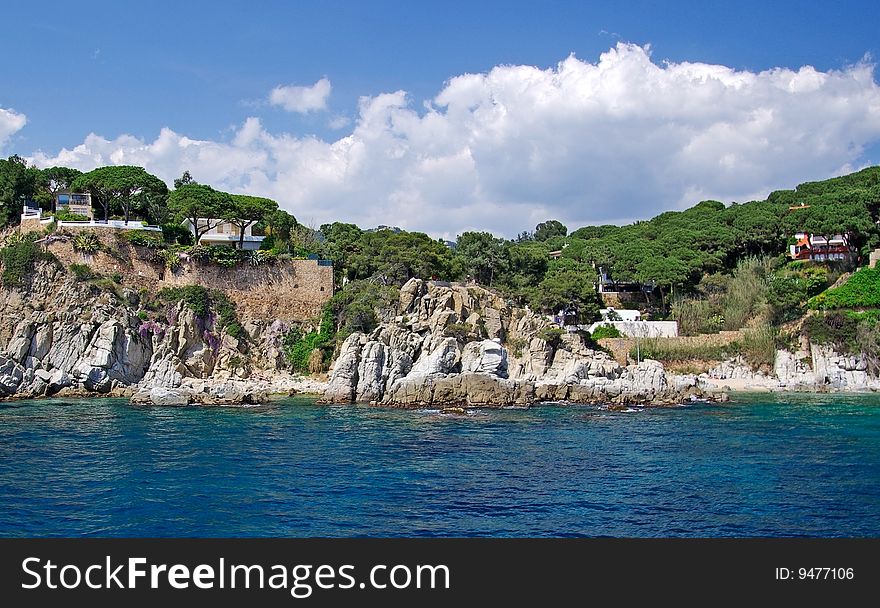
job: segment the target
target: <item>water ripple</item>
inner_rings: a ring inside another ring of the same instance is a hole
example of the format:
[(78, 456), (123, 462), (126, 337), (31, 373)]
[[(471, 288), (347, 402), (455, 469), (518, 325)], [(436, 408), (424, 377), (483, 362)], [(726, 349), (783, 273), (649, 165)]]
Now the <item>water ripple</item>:
[(682, 408), (612, 410), (585, 406), (549, 406), (523, 410), (468, 410), (465, 414), (446, 415), (436, 410), (401, 411), (352, 406), (314, 407), (314, 402), (301, 397), (254, 408), (149, 408), (132, 406), (121, 400), (54, 400), (0, 404), (0, 535), (5, 536), (815, 536), (877, 536), (880, 532), (880, 402), (875, 396), (761, 395), (724, 405), (692, 404)]

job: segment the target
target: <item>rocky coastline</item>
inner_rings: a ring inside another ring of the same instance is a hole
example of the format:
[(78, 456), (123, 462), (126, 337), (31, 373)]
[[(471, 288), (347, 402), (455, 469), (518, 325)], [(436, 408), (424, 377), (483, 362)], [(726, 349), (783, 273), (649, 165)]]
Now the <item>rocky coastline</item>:
[[(647, 360), (635, 365), (622, 366), (605, 352), (591, 348), (579, 333), (564, 333), (553, 343), (539, 336), (540, 330), (551, 327), (550, 321), (529, 311), (510, 307), (498, 296), (481, 288), (412, 279), (401, 288), (398, 315), (369, 334), (355, 333), (344, 340), (332, 371), (324, 401), (331, 403), (361, 403), (397, 407), (439, 406), (524, 407), (543, 401), (620, 405), (672, 405), (695, 399), (726, 400), (726, 393), (692, 375), (669, 374), (659, 362)], [(463, 324), (483, 333), (482, 339), (461, 343), (446, 330)], [(520, 345), (520, 351), (514, 354), (503, 343)]]
[[(286, 328), (279, 320), (249, 318), (241, 320), (247, 343), (226, 333), (211, 316), (201, 318), (182, 302), (170, 307), (163, 323), (145, 321), (136, 314), (137, 292), (124, 289), (121, 298), (79, 283), (55, 264), (42, 263), (27, 288), (4, 288), (0, 297), (0, 399), (109, 396), (130, 398), (133, 403), (155, 405), (249, 405), (297, 393), (317, 395), (323, 403), (360, 403), (391, 407), (525, 407), (542, 402), (620, 405), (672, 405), (693, 400), (724, 401), (732, 390), (880, 391), (880, 380), (869, 372), (865, 358), (842, 355), (825, 346), (805, 344), (796, 352), (778, 351), (774, 369), (755, 372), (741, 358), (727, 361), (700, 375), (671, 373), (658, 361), (646, 360), (625, 366), (575, 333), (565, 333), (546, 340), (551, 323), (544, 317), (511, 305), (498, 295), (478, 287), (412, 279), (401, 288), (398, 305), (373, 332), (350, 334), (339, 347), (328, 378), (317, 379), (288, 372), (280, 340)], [(469, 328), (466, 339), (454, 331)]]

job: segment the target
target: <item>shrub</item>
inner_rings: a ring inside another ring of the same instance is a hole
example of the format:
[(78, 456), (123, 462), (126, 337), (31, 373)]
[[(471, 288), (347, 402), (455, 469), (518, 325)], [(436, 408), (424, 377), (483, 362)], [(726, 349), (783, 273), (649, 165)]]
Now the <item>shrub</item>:
[(100, 277), (96, 276), (93, 279), (91, 284), (100, 289), (118, 296), (121, 297), (121, 294), (117, 290), (118, 286), (112, 279), (105, 277)]
[(748, 362), (754, 367), (772, 367), (775, 361), (777, 342), (777, 330), (769, 324), (764, 323), (756, 326), (745, 329), (742, 333), (741, 353)]
[(874, 268), (862, 268), (857, 271), (842, 285), (836, 288), (827, 290), (810, 299), (809, 304), (810, 309), (827, 310), (854, 308), (880, 308), (880, 269)]
[(608, 338), (619, 338), (623, 336), (615, 326), (608, 324), (598, 326), (592, 333), (591, 336), (592, 340), (598, 340)]
[(130, 230), (123, 233), (123, 238), (128, 242), (134, 245), (155, 249), (161, 248), (165, 246), (164, 240), (155, 233), (143, 230)]
[(156, 250), (153, 256), (153, 260), (172, 272), (181, 267), (181, 260), (177, 251), (165, 249)]
[(721, 361), (742, 353), (742, 346), (735, 342), (725, 345), (703, 344), (690, 344), (679, 341), (662, 338), (647, 338), (639, 341), (638, 346), (633, 346), (630, 352), (630, 357), (635, 360), (638, 356), (641, 360), (650, 359), (666, 362), (677, 362), (698, 360)]
[[(234, 305), (222, 291), (209, 289), (196, 285), (189, 285), (182, 287), (164, 288), (157, 294), (160, 300), (175, 302), (183, 301), (189, 309), (193, 311), (198, 318), (206, 323), (212, 313), (217, 313), (217, 325), (221, 330), (225, 330), (227, 335), (242, 341), (246, 341), (247, 334), (238, 319)], [(212, 333), (209, 340), (212, 345), (216, 338)]]
[(512, 339), (508, 344), (509, 349), (515, 357), (520, 357), (522, 354), (524, 349), (528, 346), (528, 342), (523, 339)]
[(445, 328), (443, 333), (444, 337), (452, 337), (456, 339), (456, 341), (462, 344), (466, 343), (477, 336), (476, 335), (473, 328), (471, 325), (464, 323), (451, 323)]
[(177, 244), (186, 246), (190, 246), (194, 244), (194, 237), (191, 231), (183, 225), (171, 223), (169, 224), (164, 224), (161, 226), (163, 239), (166, 243), (173, 244)]
[(84, 281), (92, 279), (95, 276), (90, 266), (86, 264), (72, 263), (69, 267), (70, 270), (75, 276), (79, 281)]
[(7, 240), (7, 244), (0, 252), (3, 265), (2, 280), (4, 285), (17, 286), (23, 286), (26, 277), (33, 274), (36, 263), (44, 259), (50, 259), (31, 238), (26, 236)]
[(89, 231), (78, 233), (73, 240), (73, 247), (75, 251), (89, 255), (97, 253), (101, 248), (101, 242), (97, 235), (94, 232)]
[(211, 305), (211, 300), (209, 290), (201, 286), (195, 285), (190, 285), (182, 287), (167, 287), (159, 291), (158, 296), (162, 300), (179, 302), (184, 301), (188, 307), (199, 317), (206, 318), (210, 311)]
[(744, 327), (749, 320), (766, 312), (767, 298), (767, 277), (771, 269), (771, 261), (767, 258), (747, 258), (740, 261), (732, 277), (727, 284), (727, 291), (721, 298), (722, 307), (721, 311), (726, 329), (735, 330)]
[(138, 311), (137, 316), (140, 320), (145, 321), (148, 319), (148, 314), (144, 311)]
[(858, 334), (860, 322), (866, 317), (860, 315), (843, 311), (835, 311), (835, 312), (815, 314), (811, 315), (805, 320), (803, 329), (810, 341), (819, 344), (830, 344), (838, 351), (845, 352), (855, 351), (858, 347)]
[(319, 348), (314, 348), (309, 356), (308, 363), (308, 369), (311, 374), (323, 373), (326, 370), (323, 351)]
[(259, 266), (272, 263), (278, 258), (274, 252), (265, 250), (250, 250), (245, 253), (245, 257), (248, 263), (252, 266)]
[(536, 335), (540, 338), (546, 341), (549, 345), (555, 349), (561, 343), (561, 339), (565, 332), (562, 328), (557, 327), (544, 327), (539, 330)]
[(323, 368), (324, 355), (323, 350), (329, 346), (333, 337), (333, 308), (328, 304), (323, 310), (318, 331), (313, 331), (303, 335), (299, 328), (292, 328), (282, 337), (282, 350), (291, 366), (295, 371), (311, 371), (318, 355), (313, 354), (317, 350), (321, 355), (321, 364)]
[(678, 322), (679, 331), (681, 335), (690, 336), (708, 333), (716, 333), (724, 328), (724, 318), (716, 312), (715, 308), (709, 300), (688, 298), (678, 300), (671, 305), (672, 318)]
[(78, 222), (89, 221), (90, 218), (88, 216), (71, 212), (67, 208), (63, 208), (55, 212), (55, 219), (62, 221)]
[(238, 250), (231, 247), (223, 246), (209, 246), (197, 245), (190, 250), (190, 256), (197, 261), (203, 263), (213, 263), (230, 268), (235, 266), (242, 257)]
[(380, 285), (366, 280), (350, 282), (342, 291), (335, 294), (330, 302), (334, 319), (338, 328), (337, 338), (341, 340), (356, 331), (368, 333), (377, 327), (379, 320), (378, 313), (391, 308), (399, 299), (399, 292), (392, 287)]
[(110, 277), (113, 282), (119, 284), (121, 284), (123, 280), (123, 276), (119, 273), (112, 273)]

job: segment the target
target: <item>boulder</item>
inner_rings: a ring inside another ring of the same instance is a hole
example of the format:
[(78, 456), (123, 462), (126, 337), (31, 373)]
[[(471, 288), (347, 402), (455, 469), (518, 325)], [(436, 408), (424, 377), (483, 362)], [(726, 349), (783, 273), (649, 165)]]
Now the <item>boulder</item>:
[(0, 356), (0, 396), (6, 396), (14, 394), (23, 382), (25, 369), (15, 361), (5, 356)]
[(354, 401), (358, 382), (358, 370), (361, 347), (361, 339), (366, 338), (361, 332), (355, 332), (346, 339), (340, 348), (340, 353), (334, 365), (327, 389), (323, 397), (326, 401), (338, 403), (348, 403)]
[(463, 348), (461, 356), (461, 365), (463, 373), (473, 372), (493, 375), (507, 378), (508, 366), (507, 350), (498, 342), (493, 340), (484, 340), (479, 342), (470, 342)]
[(460, 355), (458, 344), (455, 338), (449, 337), (438, 340), (439, 342), (434, 349), (427, 352), (423, 349), (420, 357), (415, 363), (410, 371), (410, 375), (417, 376), (430, 376), (450, 373), (459, 361)]
[(359, 402), (367, 402), (381, 398), (384, 392), (385, 378), (383, 373), (386, 362), (387, 346), (381, 342), (377, 341), (368, 341), (361, 350), (357, 373), (358, 380), (355, 399)]
[(149, 390), (149, 402), (158, 406), (184, 406), (190, 404), (190, 395), (185, 392), (178, 390), (174, 390), (162, 387), (155, 387)]

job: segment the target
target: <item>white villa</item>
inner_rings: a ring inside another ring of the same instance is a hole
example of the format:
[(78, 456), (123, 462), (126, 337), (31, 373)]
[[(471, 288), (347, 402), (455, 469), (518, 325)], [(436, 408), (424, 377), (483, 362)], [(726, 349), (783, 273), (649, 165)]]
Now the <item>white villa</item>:
[[(232, 223), (212, 218), (199, 220), (199, 230), (212, 225), (213, 227), (202, 235), (199, 241), (199, 245), (227, 245), (235, 247), (238, 245), (241, 233), (240, 228)], [(242, 248), (246, 250), (258, 250), (265, 237), (252, 235), (252, 224), (245, 228)], [(196, 232), (191, 221), (187, 219), (183, 223), (195, 237)]]
[(76, 193), (69, 191), (60, 191), (54, 194), (54, 207), (57, 212), (65, 208), (68, 212), (84, 216), (93, 220), (92, 202), (90, 193)]
[(131, 220), (127, 222), (123, 220), (95, 221), (90, 206), (87, 214), (83, 210), (78, 208), (79, 202), (71, 202), (61, 205), (72, 212), (89, 217), (87, 221), (56, 220), (53, 216), (43, 217), (42, 211), (38, 203), (31, 201), (26, 201), (23, 206), (20, 220), (22, 228), (40, 229), (56, 221), (58, 228), (96, 228), (107, 229), (140, 230), (161, 232), (161, 228), (157, 226), (151, 226), (140, 220)]

